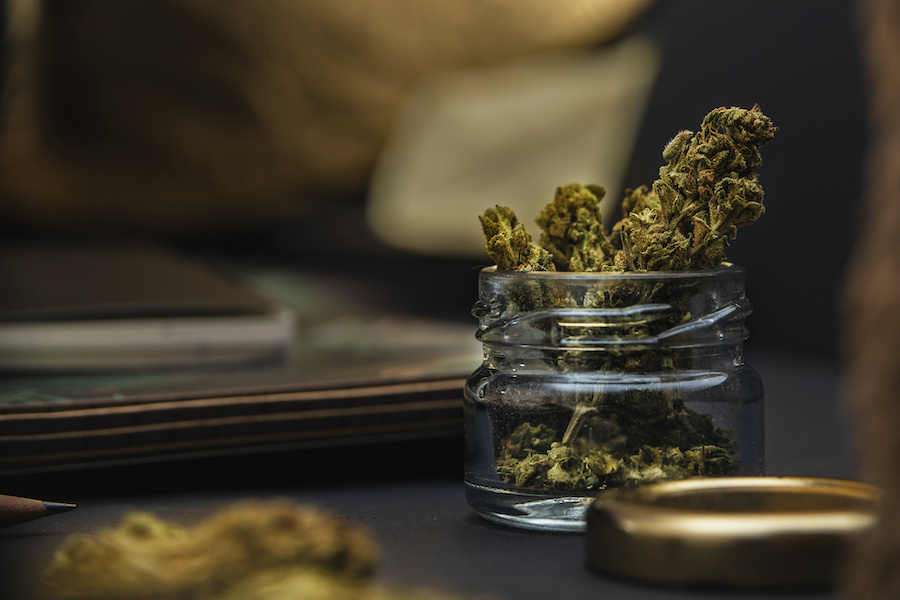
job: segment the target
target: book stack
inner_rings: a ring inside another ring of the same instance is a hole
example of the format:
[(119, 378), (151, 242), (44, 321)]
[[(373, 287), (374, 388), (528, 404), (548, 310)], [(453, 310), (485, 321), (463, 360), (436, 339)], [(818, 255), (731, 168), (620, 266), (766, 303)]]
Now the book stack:
[[(214, 279), (198, 265), (189, 265), (176, 256), (149, 255), (144, 249), (128, 256), (120, 251), (112, 262), (108, 252), (80, 255), (80, 262), (102, 267), (107, 279), (83, 271), (75, 283), (104, 280), (108, 289), (92, 297), (67, 294), (78, 302), (57, 302), (57, 308), (25, 297), (21, 290), (38, 288), (52, 265), (60, 273), (59, 255), (45, 255), (41, 261), (21, 256), (0, 260), (11, 282), (26, 272), (32, 280), (13, 286), (17, 296), (6, 295), (0, 326), (0, 475), (288, 448), (458, 435), (462, 432), (462, 389), (466, 377), (482, 359), (473, 326), (358, 309), (337, 299), (327, 284), (293, 273), (256, 273), (239, 282)], [(163, 283), (165, 264), (176, 265), (179, 282)], [(131, 279), (148, 281), (152, 270), (154, 286), (125, 285)], [(279, 299), (258, 289), (285, 291)], [(56, 287), (56, 300), (68, 296)]]

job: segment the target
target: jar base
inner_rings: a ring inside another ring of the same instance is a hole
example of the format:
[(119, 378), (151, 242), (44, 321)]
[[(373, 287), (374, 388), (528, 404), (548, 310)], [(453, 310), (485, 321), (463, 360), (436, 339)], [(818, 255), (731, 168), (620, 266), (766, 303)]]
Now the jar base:
[(466, 481), (466, 496), (470, 505), (480, 517), (495, 523), (525, 529), (541, 531), (580, 532), (586, 531), (586, 512), (596, 497), (576, 496), (551, 496), (525, 493), (475, 484)]

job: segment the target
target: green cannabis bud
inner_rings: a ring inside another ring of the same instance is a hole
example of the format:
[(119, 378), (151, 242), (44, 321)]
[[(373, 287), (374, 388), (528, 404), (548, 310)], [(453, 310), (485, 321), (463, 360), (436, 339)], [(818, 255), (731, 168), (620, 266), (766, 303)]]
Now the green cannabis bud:
[(531, 237), (512, 210), (502, 206), (486, 210), (480, 219), (487, 242), (486, 247), (488, 254), (501, 270), (534, 271), (555, 271), (552, 257), (548, 251), (533, 242)]
[(755, 171), (762, 163), (759, 147), (773, 139), (777, 129), (758, 106), (748, 109), (719, 107), (705, 116), (699, 132), (682, 131), (668, 143), (662, 154), (667, 164), (660, 168), (659, 177), (652, 185), (626, 190), (622, 202), (623, 218), (608, 231), (601, 222), (599, 204), (606, 192), (601, 186), (570, 184), (558, 188), (553, 201), (545, 207), (536, 220), (542, 231), (539, 245), (534, 242), (512, 210), (501, 206), (489, 209), (480, 217), (488, 254), (500, 270), (537, 271), (677, 271), (713, 269), (725, 260), (728, 240), (734, 238), (738, 229), (754, 223), (764, 212), (763, 191)]
[(605, 189), (595, 185), (582, 186), (577, 184), (570, 184), (557, 189), (554, 200), (544, 208), (536, 220), (542, 231), (540, 243), (552, 256), (557, 271), (598, 271), (615, 256), (615, 250), (602, 224), (599, 209), (600, 202), (605, 195)]
[(693, 476), (719, 476), (735, 473), (737, 466), (733, 457), (736, 447), (732, 433), (728, 429), (714, 427), (711, 416), (688, 409), (681, 401), (663, 402), (664, 408), (654, 407), (654, 400), (662, 400), (661, 396), (637, 392), (628, 395), (624, 401), (599, 404), (576, 413), (579, 423), (586, 418), (592, 421), (589, 428), (595, 436), (566, 436), (545, 423), (534, 425), (527, 421), (514, 429), (500, 451), (497, 461), (498, 474), (506, 481), (517, 486), (551, 490), (598, 491), (610, 486), (620, 486), (661, 479), (681, 479)]
[(763, 191), (755, 171), (762, 163), (759, 147), (773, 139), (777, 128), (756, 106), (749, 110), (737, 108), (716, 108), (705, 117), (697, 134), (681, 131), (664, 149), (663, 157), (667, 162), (650, 190), (644, 187), (626, 191), (623, 207), (625, 218), (617, 228), (621, 235), (625, 266), (630, 270), (685, 270), (714, 268), (724, 260), (729, 238), (734, 238), (738, 228), (752, 224), (764, 213)]

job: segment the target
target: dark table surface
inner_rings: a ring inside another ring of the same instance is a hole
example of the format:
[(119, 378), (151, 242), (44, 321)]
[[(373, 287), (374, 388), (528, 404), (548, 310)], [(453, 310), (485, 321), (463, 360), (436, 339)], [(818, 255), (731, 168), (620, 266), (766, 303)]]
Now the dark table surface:
[[(834, 598), (835, 592), (827, 590), (729, 590), (673, 589), (604, 577), (585, 568), (584, 535), (523, 531), (489, 523), (475, 516), (467, 506), (461, 481), (461, 438), (441, 438), (349, 448), (332, 448), (192, 460), (54, 474), (0, 477), (0, 493), (78, 502), (77, 510), (0, 530), (0, 599), (42, 597), (35, 583), (66, 536), (115, 526), (126, 513), (135, 510), (151, 511), (164, 518), (185, 524), (197, 523), (219, 507), (240, 499), (282, 497), (331, 508), (371, 529), (383, 551), (377, 579), (397, 586), (423, 585), (465, 595), (489, 593), (512, 600), (591, 599), (774, 598)], [(849, 441), (846, 411), (841, 402), (840, 373), (834, 366), (792, 358), (767, 356), (749, 359), (762, 376), (766, 391), (767, 474), (839, 477), (853, 477), (856, 471)]]

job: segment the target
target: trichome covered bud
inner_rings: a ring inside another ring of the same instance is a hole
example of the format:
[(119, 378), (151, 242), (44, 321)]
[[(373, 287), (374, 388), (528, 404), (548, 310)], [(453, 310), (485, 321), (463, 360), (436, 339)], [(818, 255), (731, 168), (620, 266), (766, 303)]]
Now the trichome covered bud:
[(594, 185), (570, 184), (557, 188), (554, 201), (547, 205), (535, 220), (543, 232), (540, 239), (540, 244), (552, 254), (557, 271), (598, 271), (613, 258), (616, 250), (609, 239), (601, 221), (599, 205), (605, 194), (604, 188)]
[(763, 191), (755, 171), (762, 163), (759, 148), (773, 139), (777, 129), (758, 106), (748, 109), (719, 107), (705, 116), (699, 132), (681, 131), (669, 142), (662, 153), (666, 162), (653, 185), (626, 190), (622, 203), (623, 217), (608, 234), (600, 219), (599, 204), (605, 193), (601, 186), (570, 184), (558, 188), (554, 200), (538, 215), (537, 222), (543, 231), (539, 245), (533, 242), (511, 210), (504, 207), (489, 209), (481, 219), (487, 242), (487, 252), (500, 269), (525, 271), (538, 270), (580, 271), (676, 271), (712, 269), (725, 260), (728, 240), (734, 238), (738, 228), (753, 224), (764, 212)]
[(480, 218), (482, 229), (487, 240), (486, 249), (489, 256), (497, 265), (499, 270), (534, 271), (555, 271), (552, 257), (547, 250), (534, 243), (513, 211), (507, 207), (499, 206), (487, 209)]
[(664, 148), (663, 157), (667, 162), (650, 190), (643, 188), (627, 191), (623, 206), (625, 217), (620, 227), (627, 265), (633, 270), (680, 270), (711, 269), (724, 261), (729, 238), (734, 238), (738, 228), (752, 224), (764, 212), (762, 187), (754, 170), (762, 164), (759, 147), (772, 140), (777, 129), (756, 105), (748, 110), (737, 108), (716, 108), (704, 118), (699, 132), (682, 131)]

